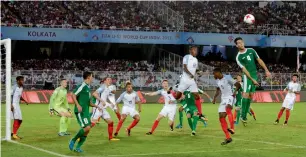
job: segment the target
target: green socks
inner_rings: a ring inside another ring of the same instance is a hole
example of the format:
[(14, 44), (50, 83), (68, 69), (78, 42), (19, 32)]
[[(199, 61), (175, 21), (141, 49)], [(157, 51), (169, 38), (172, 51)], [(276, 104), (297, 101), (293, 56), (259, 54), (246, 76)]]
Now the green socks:
[(79, 138), (81, 139), (80, 140), (77, 145), (76, 148), (79, 149), (83, 144), (86, 140), (87, 136), (83, 136)]
[[(79, 138), (82, 138), (84, 134), (85, 133), (83, 128), (81, 128), (77, 134), (71, 139), (74, 141), (75, 141)], [(79, 143), (80, 143), (80, 142), (79, 141)]]
[(193, 126), (192, 131), (195, 131), (196, 129), (197, 123), (199, 119), (199, 116), (193, 116)]
[(182, 127), (183, 123), (183, 111), (179, 112), (179, 123)]

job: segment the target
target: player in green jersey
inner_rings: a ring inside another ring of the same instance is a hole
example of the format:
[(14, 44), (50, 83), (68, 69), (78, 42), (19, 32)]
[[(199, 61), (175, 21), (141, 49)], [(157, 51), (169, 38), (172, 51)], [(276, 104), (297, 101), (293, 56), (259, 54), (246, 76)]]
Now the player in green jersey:
[(260, 58), (255, 50), (251, 48), (245, 48), (243, 39), (241, 37), (237, 37), (234, 41), (239, 51), (236, 57), (236, 61), (239, 66), (242, 70), (243, 74), (243, 84), (242, 89), (243, 87), (242, 103), (242, 107), (241, 120), (246, 127), (247, 123), (247, 112), (249, 111), (250, 105), (252, 98), (257, 86), (259, 85), (257, 81), (258, 77), (257, 76), (257, 69), (255, 60), (258, 60), (257, 61), (261, 67), (265, 70), (265, 73), (268, 78), (271, 78), (271, 73), (270, 73), (262, 59), (260, 59)]
[[(181, 101), (182, 106), (179, 109), (179, 123), (176, 127), (177, 129), (181, 129), (183, 126), (183, 112), (184, 110), (183, 105), (187, 103), (185, 102), (190, 102), (186, 100), (186, 97), (187, 95), (184, 94), (184, 96), (185, 98), (182, 100)], [(204, 116), (206, 115), (200, 115), (199, 120), (200, 121), (204, 124), (205, 128), (207, 125), (207, 123), (208, 119)], [(209, 95), (200, 89), (198, 89), (199, 94), (208, 95), (206, 96), (210, 98), (210, 101), (212, 101), (212, 100)], [(190, 99), (194, 99), (194, 96), (192, 95), (191, 94)], [(188, 92), (187, 93), (188, 95)]]
[(50, 99), (49, 106), (50, 115), (52, 116), (52, 115), (56, 114), (61, 117), (60, 120), (60, 124), (59, 131), (58, 135), (61, 136), (69, 135), (71, 134), (67, 133), (68, 126), (70, 125), (72, 116), (67, 99), (67, 88), (66, 90), (67, 85), (67, 81), (66, 79), (62, 79), (61, 82), (61, 86), (55, 89)]
[[(78, 122), (81, 127), (77, 134), (73, 137), (69, 143), (69, 149), (72, 150), (74, 149), (75, 152), (82, 152), (81, 147), (85, 141), (89, 132), (91, 128), (90, 115), (89, 110), (89, 106), (95, 107), (99, 109), (100, 111), (102, 110), (99, 106), (92, 104), (91, 99), (91, 91), (89, 86), (91, 83), (93, 79), (92, 73), (90, 72), (84, 72), (83, 75), (84, 82), (80, 85), (77, 86), (74, 90), (72, 94), (72, 98), (73, 98), (75, 104), (75, 108), (74, 111)], [(75, 149), (74, 148), (75, 143), (80, 137), (80, 140), (77, 145)]]

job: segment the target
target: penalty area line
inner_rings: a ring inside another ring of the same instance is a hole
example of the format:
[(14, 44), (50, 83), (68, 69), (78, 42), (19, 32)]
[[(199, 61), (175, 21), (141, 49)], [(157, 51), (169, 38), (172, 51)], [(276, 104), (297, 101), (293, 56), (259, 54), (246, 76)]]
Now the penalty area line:
[(40, 148), (30, 145), (22, 143), (15, 141), (8, 141), (8, 142), (20, 145), (34, 149), (45, 153), (60, 157), (71, 157), (69, 156), (68, 156), (54, 152), (50, 151)]

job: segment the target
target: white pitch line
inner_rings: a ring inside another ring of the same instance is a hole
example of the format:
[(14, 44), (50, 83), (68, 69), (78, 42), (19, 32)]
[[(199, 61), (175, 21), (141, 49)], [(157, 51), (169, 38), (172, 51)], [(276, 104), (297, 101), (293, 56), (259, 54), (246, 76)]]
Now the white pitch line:
[(136, 154), (130, 154), (114, 155), (98, 156), (85, 156), (88, 157), (116, 157), (133, 156), (151, 156), (166, 155), (183, 154), (201, 153), (212, 153), (227, 152), (244, 151), (252, 151), (269, 150), (286, 149), (292, 148), (290, 147), (283, 147), (281, 148), (266, 148), (250, 149), (238, 149), (222, 150), (218, 150), (204, 151), (206, 150), (200, 151), (193, 151), (177, 152), (173, 152), (157, 153), (152, 153)]
[[(283, 146), (297, 148), (306, 148), (306, 146), (293, 145), (289, 144), (276, 143), (274, 142), (264, 141), (248, 140), (237, 138), (233, 137), (233, 140), (243, 141), (250, 142), (258, 143), (267, 144), (274, 145)], [(210, 135), (200, 134), (195, 135), (197, 136), (210, 137), (214, 138), (218, 138), (225, 139), (222, 137)], [(172, 131), (166, 130), (160, 130), (158, 131), (173, 133)], [(148, 128), (141, 127), (137, 127), (140, 129), (144, 129), (148, 130)]]
[(14, 141), (7, 141), (9, 142), (20, 145), (28, 147), (39, 151), (44, 152), (48, 154), (49, 154), (60, 157), (71, 157), (69, 156), (64, 155), (54, 152), (50, 151), (40, 148), (30, 145)]

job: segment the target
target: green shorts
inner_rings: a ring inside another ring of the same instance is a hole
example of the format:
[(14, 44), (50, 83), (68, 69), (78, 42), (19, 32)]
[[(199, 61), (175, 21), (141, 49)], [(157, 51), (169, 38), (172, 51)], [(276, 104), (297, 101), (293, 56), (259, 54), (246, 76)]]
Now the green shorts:
[[(243, 86), (242, 86), (244, 94), (245, 93), (255, 93), (256, 89), (256, 87), (250, 79), (246, 77), (248, 76), (244, 75), (243, 76)], [(255, 76), (256, 75), (252, 75), (250, 76), (256, 80), (256, 81), (258, 80), (257, 75)]]
[(91, 120), (90, 115), (89, 113), (85, 113), (81, 112), (83, 113), (75, 113), (77, 120), (78, 124), (83, 128), (88, 127), (86, 126), (91, 126)]
[(243, 99), (238, 99), (240, 100), (236, 100), (235, 107), (241, 107), (241, 100)]
[(194, 105), (188, 105), (185, 103), (183, 104), (182, 105), (182, 106), (186, 114), (190, 113), (189, 114), (192, 116), (195, 114), (193, 113), (198, 113), (198, 110), (196, 106)]

